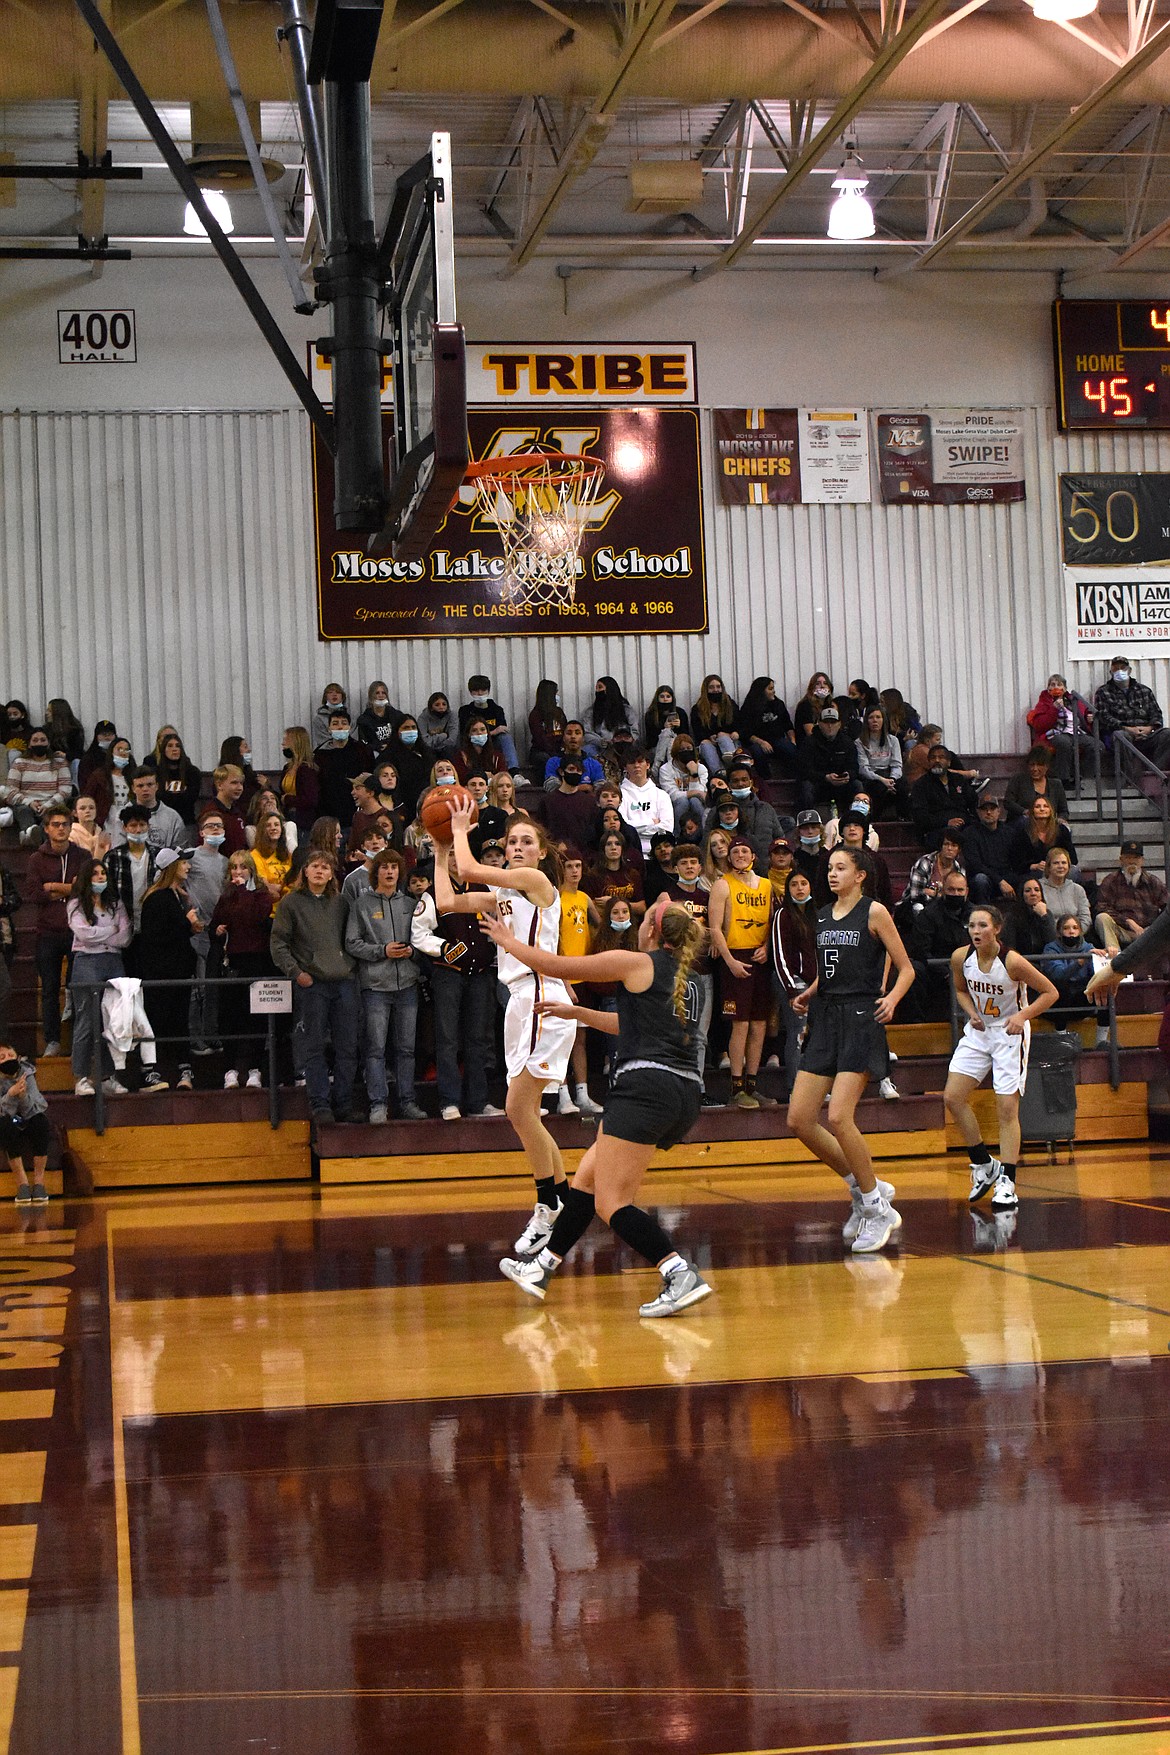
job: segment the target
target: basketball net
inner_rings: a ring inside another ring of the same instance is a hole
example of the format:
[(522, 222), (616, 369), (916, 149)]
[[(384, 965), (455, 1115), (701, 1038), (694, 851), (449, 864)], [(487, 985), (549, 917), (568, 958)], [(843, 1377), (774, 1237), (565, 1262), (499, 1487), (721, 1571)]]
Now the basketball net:
[(470, 464), (467, 475), (475, 487), (478, 508), (485, 521), (499, 533), (504, 555), (504, 571), (498, 587), (503, 600), (523, 605), (569, 607), (575, 600), (579, 550), (596, 502), (604, 472), (599, 459), (558, 453), (529, 453), (486, 460)]

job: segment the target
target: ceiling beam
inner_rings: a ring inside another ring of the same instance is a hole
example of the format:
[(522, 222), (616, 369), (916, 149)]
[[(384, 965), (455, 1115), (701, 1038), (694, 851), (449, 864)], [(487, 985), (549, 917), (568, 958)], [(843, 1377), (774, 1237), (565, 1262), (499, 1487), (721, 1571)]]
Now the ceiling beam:
[(912, 266), (921, 269), (937, 259), (955, 243), (968, 235), (979, 222), (1030, 177), (1094, 115), (1114, 100), (1129, 82), (1170, 48), (1170, 25), (1164, 24), (1130, 60), (1093, 91), (1082, 104), (1027, 153), (939, 239), (920, 255)]
[(609, 132), (614, 118), (612, 112), (633, 72), (649, 51), (673, 9), (676, 0), (647, 0), (630, 22), (625, 40), (614, 67), (604, 87), (590, 103), (573, 133), (550, 185), (544, 192), (514, 251), (513, 266), (518, 269), (530, 261), (570, 184), (589, 164)]
[(1069, 176), (1051, 196), (1052, 210), (1057, 211), (1073, 200), (1087, 188), (1088, 184), (1133, 144), (1147, 129), (1151, 129), (1163, 112), (1160, 106), (1150, 104), (1129, 121), (1108, 141), (1106, 145)]
[(922, 0), (914, 18), (875, 55), (870, 66), (852, 90), (839, 100), (828, 120), (812, 139), (793, 159), (779, 188), (745, 226), (740, 234), (713, 266), (699, 272), (709, 274), (733, 266), (764, 232), (781, 206), (808, 175), (857, 114), (882, 86), (948, 4), (950, 0)]

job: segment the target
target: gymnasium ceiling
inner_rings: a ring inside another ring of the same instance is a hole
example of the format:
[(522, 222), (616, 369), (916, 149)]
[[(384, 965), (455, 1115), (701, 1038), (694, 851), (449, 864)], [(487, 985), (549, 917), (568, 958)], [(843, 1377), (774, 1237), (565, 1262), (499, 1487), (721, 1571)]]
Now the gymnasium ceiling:
[[(452, 134), (458, 250), (521, 266), (539, 256), (565, 267), (671, 264), (718, 272), (778, 264), (925, 273), (937, 268), (1035, 268), (1079, 274), (1166, 268), (1170, 226), (1170, 0), (1103, 0), (1096, 13), (1068, 25), (1040, 21), (1022, 0), (512, 0), (442, 0), (426, 5), (386, 2), (372, 89), (376, 190), (387, 199), (396, 175), (424, 151), (434, 128)], [(205, 252), (181, 233), (184, 201), (127, 98), (104, 65), (70, 0), (0, 0), (0, 246), (70, 246), (103, 238), (138, 255)], [(205, 142), (207, 105), (222, 107), (226, 91), (202, 0), (106, 0), (102, 9), (184, 155)], [(279, 6), (267, 0), (221, 0), (245, 98), (258, 104), (262, 154), (281, 169), (272, 187), (288, 237), (303, 240), (306, 219), (303, 157)], [(857, 142), (878, 229), (867, 243), (830, 243), (825, 222), (846, 140)], [(4, 179), (4, 162), (66, 164), (110, 152), (114, 166), (142, 166), (141, 182)], [(244, 253), (272, 252), (256, 194), (230, 189), (237, 239)], [(645, 176), (666, 176), (674, 212), (637, 210)]]

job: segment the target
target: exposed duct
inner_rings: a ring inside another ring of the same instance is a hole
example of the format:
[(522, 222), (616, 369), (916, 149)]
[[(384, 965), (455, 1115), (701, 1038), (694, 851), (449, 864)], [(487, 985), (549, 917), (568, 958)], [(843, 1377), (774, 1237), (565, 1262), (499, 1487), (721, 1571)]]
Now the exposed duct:
[[(419, 28), (431, 7), (399, 6), (379, 43), (370, 87), (375, 100), (398, 91), (581, 99), (604, 88), (619, 52), (600, 7), (558, 7), (555, 19), (531, 5), (467, 0)], [(700, 105), (739, 96), (779, 100), (836, 99), (854, 88), (873, 58), (847, 12), (834, 12), (832, 36), (786, 9), (726, 5), (640, 60), (623, 94)], [(913, 51), (883, 86), (883, 101), (1078, 104), (1101, 82), (1101, 57), (1064, 32), (1037, 22), (1022, 8), (1008, 15), (977, 11)], [(222, 97), (223, 83), (201, 0), (157, 7), (151, 0), (143, 6), (113, 6), (113, 23), (152, 97), (159, 103)], [(93, 53), (71, 0), (37, 0), (37, 6), (4, 6), (4, 52), (0, 60), (0, 103), (78, 98), (78, 71)], [(280, 10), (266, 0), (251, 0), (223, 7), (243, 87), (250, 101), (287, 101), (289, 84), (276, 42)], [(1127, 89), (1126, 102), (1170, 104), (1170, 56), (1141, 72)]]

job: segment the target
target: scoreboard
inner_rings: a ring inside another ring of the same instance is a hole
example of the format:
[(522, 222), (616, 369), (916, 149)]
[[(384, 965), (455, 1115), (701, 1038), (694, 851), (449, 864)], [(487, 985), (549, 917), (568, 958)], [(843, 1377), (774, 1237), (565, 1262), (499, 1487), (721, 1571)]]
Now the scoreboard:
[(1060, 429), (1170, 429), (1170, 297), (1164, 300), (1124, 301), (1057, 301), (1053, 306), (1058, 418)]

